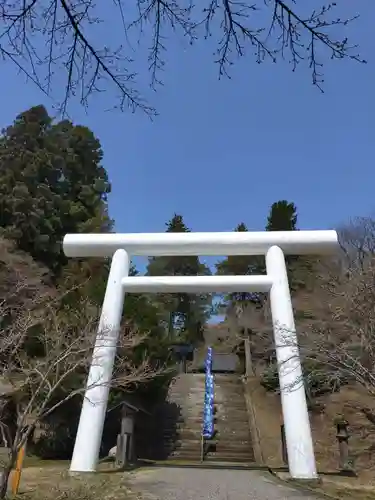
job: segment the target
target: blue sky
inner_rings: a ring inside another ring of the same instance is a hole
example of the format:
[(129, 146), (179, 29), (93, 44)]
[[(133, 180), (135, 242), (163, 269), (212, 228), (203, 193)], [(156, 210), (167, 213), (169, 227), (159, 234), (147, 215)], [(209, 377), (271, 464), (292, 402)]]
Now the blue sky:
[[(238, 61), (231, 71), (231, 79), (218, 80), (218, 68), (213, 64), (211, 50), (200, 43), (188, 50), (183, 44), (172, 43), (166, 56), (167, 66), (163, 76), (164, 86), (150, 96), (160, 115), (152, 122), (141, 113), (106, 111), (93, 100), (87, 113), (77, 104), (70, 105), (70, 115), (76, 123), (82, 123), (92, 128), (101, 141), (104, 151), (104, 164), (109, 174), (113, 188), (110, 200), (110, 213), (115, 218), (117, 232), (132, 232), (164, 231), (164, 224), (176, 212), (183, 215), (187, 224), (195, 231), (230, 231), (242, 220), (253, 230), (263, 230), (270, 205), (281, 198), (293, 201), (298, 207), (300, 228), (309, 229), (334, 227), (351, 216), (371, 214), (374, 210), (375, 168), (374, 156), (375, 134), (375, 67), (373, 59), (373, 25), (375, 17), (375, 1), (356, 2), (362, 17), (348, 29), (349, 35), (360, 45), (361, 55), (370, 61), (366, 66), (349, 61), (328, 61), (325, 71), (324, 95), (312, 86), (308, 68), (302, 67), (294, 74), (287, 63), (257, 65), (251, 55)], [(31, 83), (27, 83), (9, 63), (2, 63), (2, 77), (0, 83), (2, 127), (11, 123), (17, 113), (42, 102), (51, 110), (51, 103)], [(147, 89), (148, 82), (145, 75), (140, 80), (141, 88)], [(111, 29), (102, 27), (104, 36)], [(343, 2), (348, 11), (350, 2)]]

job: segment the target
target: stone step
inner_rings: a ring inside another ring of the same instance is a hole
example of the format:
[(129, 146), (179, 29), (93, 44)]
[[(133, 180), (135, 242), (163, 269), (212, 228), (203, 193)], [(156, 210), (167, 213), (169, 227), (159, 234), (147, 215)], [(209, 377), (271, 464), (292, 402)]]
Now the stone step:
[[(173, 403), (176, 398), (187, 397), (193, 400), (197, 401), (200, 399), (204, 399), (205, 392), (202, 388), (202, 390), (182, 390), (171, 392), (167, 394), (166, 400)], [(239, 388), (224, 390), (222, 388), (218, 389), (218, 387), (214, 392), (214, 394), (217, 398), (221, 397), (226, 398), (231, 397), (238, 398), (244, 395), (244, 391), (242, 387)]]
[[(217, 453), (211, 452), (205, 455), (204, 462), (225, 462), (232, 463), (230, 462), (241, 463), (255, 463), (254, 456), (252, 453), (243, 454)], [(174, 451), (168, 456), (168, 460), (189, 460), (193, 461), (200, 460), (201, 456), (200, 451), (195, 453), (178, 451)]]
[(204, 379), (200, 381), (193, 381), (190, 383), (185, 382), (183, 383), (178, 383), (170, 384), (168, 391), (179, 390), (191, 390), (195, 389), (199, 390), (204, 389), (206, 384)]
[(229, 411), (233, 408), (234, 412), (238, 409), (245, 408), (247, 408), (246, 401), (244, 396), (243, 394), (239, 397), (222, 397), (214, 399), (214, 405), (218, 408), (225, 408)]
[[(187, 409), (192, 410), (198, 410), (203, 411), (204, 407), (204, 400), (195, 403), (186, 398), (182, 399), (177, 402), (159, 407), (154, 411), (154, 415), (163, 415), (167, 414), (176, 415), (180, 414), (183, 410)], [(233, 406), (228, 402), (222, 401), (218, 401), (214, 400), (214, 406), (218, 409), (225, 409), (230, 412), (233, 407), (233, 412), (243, 409), (247, 409), (247, 406), (244, 398), (236, 400), (233, 401)]]
[[(206, 445), (206, 450), (210, 452), (221, 453), (236, 453), (243, 454), (241, 453), (253, 454), (253, 448), (252, 443), (250, 441), (242, 443), (218, 443), (215, 445)], [(201, 442), (185, 441), (183, 442), (163, 442), (163, 445), (159, 447), (167, 454), (175, 451), (181, 450), (188, 451), (199, 451), (201, 448)]]
[[(203, 425), (203, 416), (186, 415), (177, 417), (178, 418), (173, 417), (169, 418), (166, 414), (162, 419), (157, 421), (157, 427), (161, 426), (164, 428), (173, 428), (180, 424), (184, 424), (185, 427), (189, 427), (196, 428)], [(248, 428), (248, 416), (245, 411), (234, 415), (221, 415), (219, 419), (216, 415), (214, 421), (215, 426), (219, 426), (219, 427), (224, 425), (234, 429), (241, 425), (246, 425)]]
[[(177, 403), (175, 402), (173, 406), (167, 405), (163, 407), (159, 407), (154, 413), (155, 415), (160, 413), (163, 414), (167, 413), (174, 414), (178, 415), (183, 409), (197, 409), (203, 411), (204, 405), (204, 400), (195, 403), (188, 399), (182, 400)], [(213, 402), (215, 407), (223, 409), (224, 408), (230, 412), (232, 408), (234, 412), (242, 408), (246, 409), (247, 408), (244, 397), (243, 399), (233, 400), (233, 406), (228, 402), (214, 400)]]
[(251, 453), (247, 455), (236, 455), (220, 453), (216, 454), (217, 453), (209, 453), (205, 455), (204, 461), (209, 462), (229, 462), (244, 463), (255, 463), (254, 453)]
[[(198, 395), (189, 393), (177, 393), (171, 397), (169, 396), (166, 400), (166, 406), (170, 405), (174, 405), (187, 402), (190, 404), (203, 404), (205, 398), (205, 394), (202, 390), (202, 393)], [(245, 400), (244, 390), (237, 393), (232, 393), (226, 394), (221, 391), (220, 392), (216, 391), (214, 394), (214, 401), (220, 403), (224, 403), (230, 401), (234, 403), (241, 402)]]
[[(197, 375), (191, 375), (189, 379), (181, 379), (170, 382), (169, 388), (178, 387), (204, 387), (206, 383), (205, 376)], [(213, 378), (215, 385), (221, 385), (219, 386), (230, 385), (241, 385), (243, 384), (242, 380), (238, 377), (232, 377), (224, 375), (214, 374)]]
[[(154, 439), (159, 441), (178, 440), (182, 441), (187, 440), (200, 440), (201, 436), (202, 428), (197, 429), (193, 430), (185, 428), (182, 432), (180, 430), (176, 431), (171, 430), (170, 432), (166, 430), (154, 435)], [(220, 429), (214, 428), (214, 437), (225, 442), (244, 441), (251, 440), (251, 433), (245, 427), (242, 432), (233, 431), (232, 433), (227, 432), (225, 433), (221, 432)]]
[[(195, 411), (199, 411), (203, 412), (204, 406), (203, 401), (198, 404), (193, 404), (189, 401), (179, 401), (178, 408), (178, 412), (174, 409), (172, 410), (167, 407), (161, 408), (154, 414), (164, 414), (168, 413), (177, 415), (185, 410)], [(242, 400), (235, 401), (232, 403), (226, 403), (223, 401), (218, 401), (214, 400), (214, 406), (216, 409), (216, 411), (234, 412), (242, 410), (246, 410), (247, 407), (244, 399)]]
[[(171, 405), (188, 402), (192, 404), (203, 404), (204, 400), (204, 391), (199, 398), (195, 395), (179, 393), (172, 398), (167, 398), (167, 403), (171, 404)], [(228, 402), (229, 398), (231, 403), (236, 404), (240, 402), (244, 403), (245, 399), (244, 392), (243, 391), (236, 393), (232, 393), (229, 395), (224, 394), (221, 392), (216, 392), (214, 395), (214, 401), (218, 403), (223, 403)]]
[[(194, 436), (200, 436), (202, 432), (202, 425), (193, 427), (186, 425), (181, 425), (177, 427), (166, 427), (158, 429), (158, 432), (154, 435), (161, 436), (181, 436), (181, 440), (187, 438)], [(219, 436), (225, 437), (228, 436), (237, 437), (250, 436), (250, 432), (249, 427), (246, 423), (235, 427), (231, 427), (216, 425), (214, 427), (215, 433)]]
[[(199, 383), (177, 383), (169, 385), (168, 391), (195, 390), (199, 391), (205, 389), (205, 380), (203, 380)], [(214, 377), (214, 387), (223, 388), (234, 389), (239, 388), (243, 388), (243, 383), (239, 380), (219, 380)]]
[[(201, 435), (202, 429), (202, 425), (192, 427), (188, 425), (181, 425), (173, 427), (163, 427), (159, 429), (157, 435), (168, 436), (175, 436), (179, 435), (188, 437), (191, 436)], [(222, 425), (215, 425), (215, 431), (218, 435), (223, 436), (237, 436), (250, 435), (250, 431), (247, 422), (244, 423), (235, 427), (230, 427)]]
[(206, 377), (197, 377), (191, 376), (187, 379), (180, 379), (170, 382), (172, 383), (168, 386), (171, 388), (178, 387), (204, 387), (206, 383), (205, 378)]
[[(198, 396), (198, 394), (186, 393), (180, 392), (166, 398), (166, 403), (170, 405), (178, 404), (181, 400), (183, 402), (188, 401), (194, 404), (203, 403), (205, 398), (205, 394), (203, 390)], [(229, 400), (235, 402), (239, 401), (243, 401), (245, 397), (243, 390), (236, 392), (231, 392), (227, 394), (222, 391), (216, 391), (214, 394), (214, 400), (218, 402), (226, 402)]]
[[(195, 404), (188, 401), (182, 401), (174, 406), (167, 405), (163, 407), (159, 407), (157, 411), (154, 412), (154, 415), (166, 415), (164, 414), (178, 415), (184, 410), (197, 410), (203, 412), (204, 406), (203, 399), (199, 404)], [(226, 410), (228, 412), (235, 412), (248, 409), (244, 399), (241, 401), (234, 401), (233, 407), (229, 402), (226, 404), (223, 402), (216, 402), (214, 399), (214, 405), (216, 409)]]
[[(202, 428), (196, 429), (183, 428), (178, 430), (174, 429), (163, 429), (162, 434), (166, 439), (172, 436), (178, 439), (183, 440), (189, 440), (200, 439)], [(231, 430), (226, 427), (219, 430), (219, 429), (216, 430), (216, 434), (217, 438), (225, 440), (230, 439), (245, 439), (243, 440), (249, 439), (250, 435), (248, 428)]]
[[(204, 412), (204, 408), (202, 404), (197, 407), (190, 407), (185, 405), (181, 407), (179, 412), (177, 413), (166, 410), (160, 411), (154, 415), (154, 419), (158, 421), (164, 419), (170, 420), (177, 419), (184, 416), (193, 416), (203, 418)], [(245, 405), (239, 405), (232, 408), (228, 408), (228, 406), (222, 404), (218, 405), (214, 404), (214, 416), (217, 418), (224, 418), (233, 416), (235, 417), (240, 416), (244, 416), (248, 415), (247, 408)]]
[[(203, 423), (196, 424), (192, 425), (188, 422), (183, 422), (172, 425), (167, 426), (165, 425), (155, 429), (154, 435), (180, 435), (184, 436), (190, 433), (193, 435), (200, 435), (202, 430)], [(215, 432), (219, 434), (224, 436), (229, 435), (242, 435), (246, 433), (250, 434), (249, 426), (247, 420), (242, 422), (237, 422), (236, 425), (231, 426), (223, 423), (214, 423)]]
[[(178, 387), (178, 388), (191, 387), (205, 387), (205, 374), (193, 374), (186, 376), (189, 378), (180, 379), (176, 379), (170, 383), (169, 388), (173, 388)], [(220, 386), (230, 386), (235, 385), (242, 386), (242, 380), (237, 376), (230, 376), (223, 374), (214, 374), (214, 384)]]
[[(177, 425), (160, 427), (159, 429), (156, 429), (156, 433), (162, 435), (176, 435), (180, 433), (192, 433), (193, 435), (200, 434), (202, 429), (202, 422), (198, 425), (191, 426), (186, 423), (182, 423)], [(235, 426), (231, 426), (220, 424), (214, 423), (215, 432), (221, 435), (237, 435), (235, 434), (241, 435), (245, 433), (250, 434), (248, 422), (240, 422)]]
[(203, 415), (204, 408), (203, 405), (191, 406), (185, 405), (181, 405), (180, 410), (177, 414), (175, 412), (171, 412), (166, 409), (165, 410), (160, 412), (159, 415), (166, 416), (171, 415), (172, 417), (177, 415), (178, 416), (183, 414), (192, 413), (199, 414)]
[[(177, 395), (173, 400), (169, 399), (165, 405), (157, 407), (160, 409), (168, 409), (168, 407), (178, 410), (178, 407), (185, 406), (195, 407), (199, 407), (204, 405), (204, 395), (199, 399), (192, 397), (188, 395)], [(238, 395), (227, 396), (223, 395), (215, 395), (213, 399), (214, 400), (214, 404), (227, 406), (230, 400), (231, 408), (233, 406), (235, 407), (239, 405), (245, 406), (245, 398), (243, 393)]]
[[(183, 418), (184, 416), (189, 417), (199, 418), (202, 420), (204, 412), (203, 407), (200, 409), (198, 408), (194, 409), (186, 408), (182, 409), (180, 413), (176, 414), (165, 411), (166, 412), (161, 412), (154, 416), (154, 422), (157, 422), (165, 420), (170, 421), (177, 420)], [(246, 407), (233, 409), (232, 411), (228, 408), (223, 407), (221, 408), (214, 407), (214, 417), (217, 419), (227, 419), (227, 417), (233, 417), (234, 419), (238, 419), (238, 417), (247, 417), (248, 413), (247, 412)]]
[(196, 462), (196, 461), (200, 461), (201, 457), (201, 453), (199, 452), (192, 453), (190, 452), (174, 452), (170, 454), (169, 454), (167, 458), (168, 461), (175, 461), (180, 460)]
[[(183, 373), (185, 374), (180, 374), (175, 377), (173, 381), (178, 381), (183, 380), (205, 378), (205, 373)], [(236, 380), (240, 379), (241, 375), (239, 374), (226, 373), (222, 373), (216, 372), (218, 373), (213, 373), (214, 376), (218, 378), (230, 379), (234, 379)]]
[[(214, 380), (214, 389), (233, 390), (245, 389), (243, 383), (239, 381), (237, 382), (218, 382)], [(196, 384), (192, 385), (183, 385), (185, 386), (180, 385), (170, 386), (167, 392), (171, 391), (175, 391), (176, 389), (181, 390), (189, 390), (200, 391), (205, 390), (205, 384), (200, 385)]]
[[(166, 404), (160, 406), (155, 414), (155, 439), (160, 445), (154, 450), (161, 456), (167, 456), (171, 459), (190, 460), (199, 461), (201, 453), (201, 435), (203, 419), (203, 409), (205, 390), (205, 374), (183, 374), (174, 379), (169, 388)], [(250, 463), (254, 461), (253, 450), (249, 428), (248, 417), (243, 385), (238, 375), (214, 374), (215, 390), (214, 400), (215, 410), (215, 438), (210, 441), (205, 460), (212, 461)]]
[(246, 410), (247, 409), (239, 409), (237, 410), (232, 412), (228, 410), (224, 411), (226, 413), (218, 411), (216, 414), (217, 421), (224, 421), (226, 422), (232, 420), (237, 421), (239, 420), (248, 421), (248, 414)]
[[(252, 451), (253, 448), (250, 440), (244, 441), (222, 441), (221, 439), (217, 439), (206, 442), (206, 447), (209, 451), (216, 452), (227, 451), (232, 453), (237, 452), (241, 453), (244, 452), (248, 453)], [(176, 441), (170, 440), (172, 441), (164, 441), (164, 450), (171, 450), (171, 451), (180, 449), (187, 450), (193, 450), (200, 449), (201, 445), (201, 440), (192, 440)]]

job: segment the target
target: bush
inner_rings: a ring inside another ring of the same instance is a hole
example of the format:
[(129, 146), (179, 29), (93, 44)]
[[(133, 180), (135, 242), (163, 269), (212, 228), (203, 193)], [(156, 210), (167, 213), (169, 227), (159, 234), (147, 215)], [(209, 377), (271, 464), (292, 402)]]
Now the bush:
[(66, 460), (71, 458), (73, 450), (75, 438), (75, 434), (72, 433), (68, 426), (59, 426), (47, 430), (46, 432), (42, 434), (32, 447), (33, 454), (38, 457), (45, 460)]
[(31, 450), (34, 455), (42, 459), (53, 460), (67, 460), (71, 458), (77, 431), (82, 402), (81, 397), (77, 396), (64, 403), (40, 423), (42, 432), (32, 446)]
[(261, 384), (267, 391), (274, 392), (278, 392), (280, 391), (278, 374), (277, 368), (277, 364), (276, 363), (272, 363), (267, 366), (267, 367), (263, 372), (261, 376)]
[[(303, 366), (303, 375), (305, 388), (309, 409), (315, 410), (317, 409), (316, 398), (325, 394), (339, 391), (342, 386), (348, 383), (348, 381), (346, 377), (337, 371), (324, 366), (314, 360), (309, 359), (304, 361)], [(277, 363), (275, 362), (267, 367), (263, 372), (261, 378), (261, 384), (267, 391), (280, 392), (279, 380), (277, 367)]]

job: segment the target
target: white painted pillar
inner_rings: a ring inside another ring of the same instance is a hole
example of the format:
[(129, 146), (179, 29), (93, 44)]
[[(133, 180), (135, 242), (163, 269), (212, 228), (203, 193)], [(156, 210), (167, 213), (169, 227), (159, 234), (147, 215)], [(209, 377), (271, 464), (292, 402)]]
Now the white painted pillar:
[(120, 249), (115, 252), (113, 256), (105, 294), (100, 321), (85, 393), (80, 418), (70, 469), (71, 472), (92, 472), (96, 470), (99, 454), (111, 380), (122, 314), (125, 293), (122, 284), (122, 279), (128, 276), (130, 263), (128, 255), (125, 250)]
[(284, 254), (279, 246), (271, 246), (266, 255), (266, 261), (267, 275), (274, 280), (270, 293), (270, 300), (280, 385), (283, 416), (284, 420), (289, 469), (291, 477), (297, 479), (312, 479), (317, 477), (317, 473), (310, 425), (298, 346), (292, 305)]

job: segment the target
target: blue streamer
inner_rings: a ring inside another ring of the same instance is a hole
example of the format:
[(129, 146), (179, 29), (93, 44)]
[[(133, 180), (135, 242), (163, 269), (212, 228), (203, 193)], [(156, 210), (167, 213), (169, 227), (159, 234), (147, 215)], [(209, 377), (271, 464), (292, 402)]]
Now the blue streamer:
[(203, 413), (203, 423), (202, 436), (206, 439), (211, 439), (214, 434), (214, 380), (213, 376), (211, 372), (212, 368), (212, 349), (213, 348), (209, 347), (207, 353), (205, 361), (205, 374), (206, 372), (205, 381), (204, 410)]

